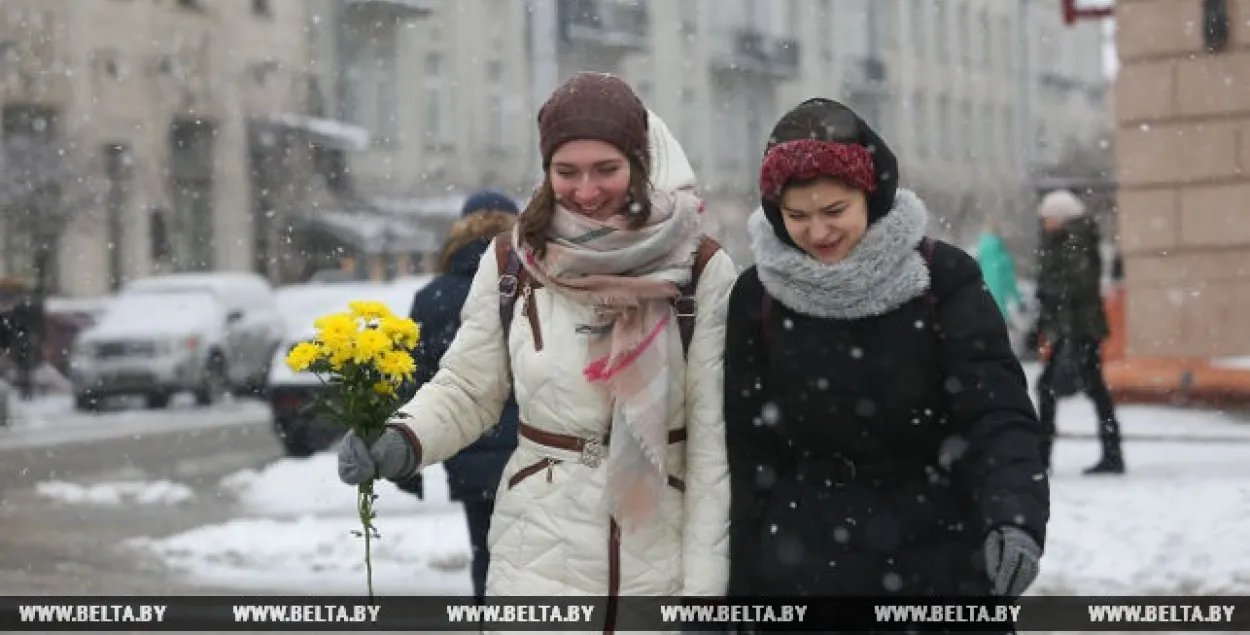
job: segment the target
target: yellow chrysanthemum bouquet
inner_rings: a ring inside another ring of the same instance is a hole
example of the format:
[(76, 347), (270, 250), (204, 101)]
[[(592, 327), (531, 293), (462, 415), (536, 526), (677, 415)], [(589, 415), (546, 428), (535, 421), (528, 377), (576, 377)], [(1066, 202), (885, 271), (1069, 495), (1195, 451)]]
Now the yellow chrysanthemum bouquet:
[[(312, 406), (329, 420), (346, 427), (371, 446), (385, 430), (387, 422), (403, 413), (396, 413), (398, 388), (414, 374), (415, 366), (411, 353), (419, 341), (420, 329), (411, 319), (396, 317), (383, 302), (357, 301), (349, 303), (349, 311), (325, 316), (315, 321), (316, 335), (312, 341), (301, 343), (292, 348), (285, 361), (294, 372), (309, 371), (317, 375), (325, 387)], [(358, 534), (364, 538), (369, 597), (373, 598), (371, 540), (379, 536), (374, 526), (375, 514), (373, 505), (377, 498), (371, 480), (358, 485), (358, 511), (362, 529)]]

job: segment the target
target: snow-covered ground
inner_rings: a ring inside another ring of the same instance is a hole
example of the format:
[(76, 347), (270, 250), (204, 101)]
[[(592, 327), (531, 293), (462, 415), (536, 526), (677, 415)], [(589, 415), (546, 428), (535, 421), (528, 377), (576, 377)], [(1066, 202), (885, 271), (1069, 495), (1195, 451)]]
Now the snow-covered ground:
[(195, 496), (193, 490), (185, 484), (162, 480), (149, 482), (139, 481), (115, 481), (96, 483), (86, 485), (63, 481), (49, 481), (36, 484), (35, 491), (41, 496), (69, 504), (85, 504), (115, 506), (126, 505), (175, 505), (192, 500)]
[[(164, 539), (135, 538), (126, 545), (152, 554), (199, 581), (248, 589), (305, 591), (329, 594), (362, 592), (365, 584), (363, 540), (352, 533), (358, 529), (355, 489), (338, 482), (334, 454), (322, 454), (303, 460), (288, 459), (275, 462), (262, 471), (244, 470), (221, 479), (219, 493), (234, 498), (244, 515), (225, 524), (207, 526)], [(420, 500), (386, 482), (377, 484), (376, 527), (382, 538), (373, 545), (375, 591), (382, 594), (472, 594), (468, 571), (470, 552), (466, 523), (460, 504), (448, 502), (445, 472), (438, 466), (425, 470), (425, 500)]]
[[(1060, 404), (1061, 439), (1056, 449), (1048, 543), (1042, 573), (1032, 592), (1042, 594), (1250, 593), (1250, 475), (1250, 424), (1231, 414), (1159, 407), (1131, 406), (1121, 407), (1129, 472), (1125, 477), (1086, 477), (1080, 471), (1098, 459), (1093, 408), (1085, 399), (1068, 399)], [(135, 538), (127, 546), (154, 555), (188, 576), (204, 582), (248, 589), (273, 589), (324, 594), (364, 592), (363, 542), (351, 533), (356, 527), (354, 490), (337, 482), (333, 455), (325, 454), (306, 460), (280, 460), (260, 472), (244, 471), (224, 478), (218, 489), (238, 503), (241, 516), (225, 524), (208, 526), (163, 539)], [(380, 485), (377, 524), (382, 536), (374, 551), (376, 589), (381, 593), (458, 594), (469, 593), (469, 548), (463, 515), (458, 505), (447, 502), (444, 471), (434, 467), (426, 471), (426, 500), (420, 501), (388, 484)], [(1027, 370), (1032, 380), (1039, 370), (1031, 365)]]

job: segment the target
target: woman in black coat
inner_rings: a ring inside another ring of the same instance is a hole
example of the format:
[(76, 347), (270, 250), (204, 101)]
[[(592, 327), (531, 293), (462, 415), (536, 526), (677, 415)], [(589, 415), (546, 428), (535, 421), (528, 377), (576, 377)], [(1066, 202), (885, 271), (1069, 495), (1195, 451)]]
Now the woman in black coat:
[(983, 282), (977, 262), (958, 248), (924, 238), (929, 213), (914, 193), (897, 187), (898, 163), (885, 142), (847, 107), (829, 100), (813, 98), (786, 114), (774, 129), (761, 169), (762, 206), (748, 222), (756, 265), (740, 274), (729, 303), (725, 368), (725, 410), (732, 491), (730, 595), (867, 596), (1019, 596), (1036, 577), (1049, 514), (1049, 491), (1040, 451), (1044, 438), (1002, 317)]

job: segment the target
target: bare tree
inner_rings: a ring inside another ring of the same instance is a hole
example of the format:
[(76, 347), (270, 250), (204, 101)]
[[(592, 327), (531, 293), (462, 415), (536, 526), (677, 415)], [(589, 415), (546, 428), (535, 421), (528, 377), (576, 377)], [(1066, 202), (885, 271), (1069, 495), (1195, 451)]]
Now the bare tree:
[(72, 147), (52, 139), (35, 135), (9, 134), (0, 140), (0, 218), (3, 222), (5, 232), (20, 238), (12, 243), (29, 248), (33, 265), (34, 285), (39, 296), (55, 291), (58, 284), (57, 257), (61, 240), (74, 218), (98, 207), (102, 200), (101, 186), (87, 162), (77, 158)]

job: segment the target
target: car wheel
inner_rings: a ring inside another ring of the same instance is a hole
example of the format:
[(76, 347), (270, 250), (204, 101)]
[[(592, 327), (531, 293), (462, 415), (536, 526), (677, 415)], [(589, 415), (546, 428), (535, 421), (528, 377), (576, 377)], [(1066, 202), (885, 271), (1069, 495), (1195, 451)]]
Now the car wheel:
[(91, 412), (97, 412), (100, 408), (100, 401), (99, 397), (91, 393), (80, 393), (75, 395), (75, 409), (80, 411)]
[(197, 405), (203, 407), (210, 406), (224, 395), (227, 383), (224, 358), (218, 353), (213, 353), (209, 359), (200, 385), (195, 391), (195, 398)]
[(146, 404), (149, 409), (162, 409), (168, 407), (172, 398), (172, 393), (165, 391), (156, 391), (145, 394), (146, 400)]

